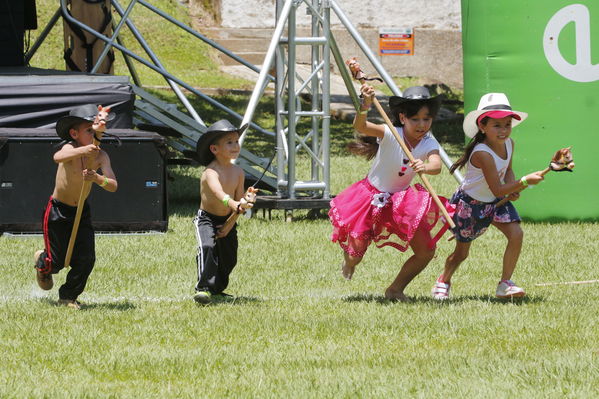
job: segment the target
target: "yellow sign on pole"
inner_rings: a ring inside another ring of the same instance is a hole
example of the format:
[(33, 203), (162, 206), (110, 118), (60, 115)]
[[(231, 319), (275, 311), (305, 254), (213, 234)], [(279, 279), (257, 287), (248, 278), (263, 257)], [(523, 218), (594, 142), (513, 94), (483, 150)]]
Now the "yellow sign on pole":
[(414, 37), (412, 28), (381, 28), (379, 31), (379, 55), (414, 55)]

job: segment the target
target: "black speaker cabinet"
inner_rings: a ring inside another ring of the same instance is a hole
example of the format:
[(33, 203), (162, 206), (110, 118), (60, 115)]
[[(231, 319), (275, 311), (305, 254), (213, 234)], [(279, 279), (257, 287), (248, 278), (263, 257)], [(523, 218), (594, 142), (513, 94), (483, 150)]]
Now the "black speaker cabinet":
[[(95, 231), (119, 232), (166, 231), (168, 226), (165, 147), (163, 136), (149, 132), (126, 129), (115, 129), (106, 131), (119, 137), (122, 144), (118, 147), (116, 139), (104, 136), (101, 146), (108, 154), (119, 185), (117, 192), (113, 193), (107, 192), (94, 184), (89, 199)], [(56, 146), (60, 141), (53, 129), (0, 128), (0, 232), (40, 232), (42, 212), (53, 189), (57, 165), (52, 161), (53, 154), (58, 150)]]
[(34, 30), (38, 28), (37, 21), (36, 0), (24, 0), (24, 30)]
[(0, 54), (3, 54), (0, 58), (0, 66), (24, 66), (24, 36), (25, 14), (25, 6), (22, 0), (5, 0), (0, 2)]

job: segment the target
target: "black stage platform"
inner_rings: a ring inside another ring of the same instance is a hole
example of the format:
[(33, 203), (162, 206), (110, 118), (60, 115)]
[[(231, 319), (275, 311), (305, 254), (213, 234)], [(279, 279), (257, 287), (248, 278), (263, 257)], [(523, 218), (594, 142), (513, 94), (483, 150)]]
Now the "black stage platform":
[(267, 212), (270, 220), (272, 210), (285, 210), (285, 219), (291, 222), (293, 218), (292, 211), (306, 209), (310, 210), (308, 214), (308, 218), (318, 218), (324, 216), (323, 211), (330, 208), (330, 199), (303, 197), (292, 199), (280, 198), (276, 196), (257, 196), (255, 204), (253, 208), (254, 213), (259, 210), (262, 210), (262, 216), (265, 217)]

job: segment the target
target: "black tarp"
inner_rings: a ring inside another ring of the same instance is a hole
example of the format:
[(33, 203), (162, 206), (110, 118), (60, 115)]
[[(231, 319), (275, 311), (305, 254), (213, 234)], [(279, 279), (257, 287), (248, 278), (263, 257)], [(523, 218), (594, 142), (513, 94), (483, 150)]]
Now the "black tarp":
[(115, 129), (127, 129), (132, 128), (132, 117), (134, 101), (134, 95), (128, 77), (122, 76), (79, 73), (38, 69), (34, 68), (0, 68), (0, 127), (37, 128), (53, 128), (58, 118), (67, 114), (74, 107), (85, 104), (99, 104), (110, 107), (116, 115), (115, 119), (108, 124), (108, 128)]

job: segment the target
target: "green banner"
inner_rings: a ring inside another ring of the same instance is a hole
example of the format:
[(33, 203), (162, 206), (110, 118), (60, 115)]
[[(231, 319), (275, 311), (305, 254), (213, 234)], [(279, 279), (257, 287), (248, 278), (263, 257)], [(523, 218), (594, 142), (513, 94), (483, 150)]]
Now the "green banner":
[(511, 132), (516, 146), (512, 166), (517, 177), (547, 167), (554, 153), (561, 148), (571, 146), (576, 167), (573, 172), (548, 172), (544, 182), (533, 188), (526, 189), (515, 205), (522, 216), (534, 220), (599, 220), (599, 163), (595, 165), (593, 160), (599, 161), (599, 0), (462, 0), (464, 68), (465, 113), (475, 109), (481, 96), (488, 92), (502, 92), (507, 94), (513, 109), (529, 113), (529, 118)]

